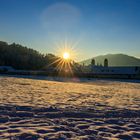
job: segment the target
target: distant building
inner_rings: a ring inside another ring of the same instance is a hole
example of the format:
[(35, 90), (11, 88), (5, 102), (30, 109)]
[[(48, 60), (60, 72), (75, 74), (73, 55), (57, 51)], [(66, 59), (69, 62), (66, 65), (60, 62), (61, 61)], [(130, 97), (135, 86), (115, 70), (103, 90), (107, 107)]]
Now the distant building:
[(140, 74), (140, 67), (111, 67), (97, 66), (92, 66), (91, 71), (92, 73), (97, 74), (121, 74), (119, 75), (124, 74)]
[(91, 73), (96, 74), (101, 74), (108, 75), (106, 74), (110, 75), (108, 74), (112, 75), (116, 75), (114, 74), (119, 75), (133, 75), (140, 74), (140, 67), (136, 66), (124, 67), (126, 66), (118, 67), (117, 66), (115, 67), (116, 66), (112, 67), (108, 66), (108, 61), (106, 58), (104, 61), (104, 66), (92, 65), (91, 66)]

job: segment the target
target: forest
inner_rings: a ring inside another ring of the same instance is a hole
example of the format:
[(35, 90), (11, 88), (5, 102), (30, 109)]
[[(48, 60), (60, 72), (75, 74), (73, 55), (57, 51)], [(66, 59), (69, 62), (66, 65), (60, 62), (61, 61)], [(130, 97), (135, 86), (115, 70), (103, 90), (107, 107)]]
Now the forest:
[(52, 54), (42, 54), (35, 50), (30, 48), (28, 48), (19, 44), (14, 43), (10, 44), (9, 44), (6, 42), (0, 41), (0, 66), (11, 66), (15, 69), (28, 70), (40, 70), (47, 69), (49, 65), (49, 69), (50, 67), (54, 67), (58, 64), (52, 62), (58, 59), (58, 57)]

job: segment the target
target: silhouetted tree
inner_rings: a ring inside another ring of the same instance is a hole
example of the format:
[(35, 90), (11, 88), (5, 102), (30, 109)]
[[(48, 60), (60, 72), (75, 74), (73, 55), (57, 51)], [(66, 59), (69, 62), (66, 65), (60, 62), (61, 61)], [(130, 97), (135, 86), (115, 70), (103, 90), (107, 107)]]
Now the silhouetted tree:
[[(33, 49), (25, 47), (19, 44), (14, 43), (10, 44), (6, 43), (7, 42), (0, 41), (0, 65), (3, 66), (1, 65), (11, 66), (16, 69), (29, 70), (49, 70), (54, 69), (58, 66), (60, 58), (50, 53), (45, 55), (40, 53), (37, 51)], [(77, 63), (74, 63), (73, 61), (73, 69), (78, 67)]]
[[(58, 58), (55, 55), (51, 54), (47, 54), (45, 55), (41, 54), (37, 51), (23, 46), (15, 43), (8, 45), (8, 43), (1, 41), (0, 42), (0, 65), (4, 65), (11, 66), (16, 69), (20, 69), (33, 70), (37, 70), (41, 69), (45, 67), (54, 61), (54, 60)], [(53, 65), (54, 66), (57, 64)]]
[(95, 65), (95, 59), (92, 59), (91, 61), (91, 65)]

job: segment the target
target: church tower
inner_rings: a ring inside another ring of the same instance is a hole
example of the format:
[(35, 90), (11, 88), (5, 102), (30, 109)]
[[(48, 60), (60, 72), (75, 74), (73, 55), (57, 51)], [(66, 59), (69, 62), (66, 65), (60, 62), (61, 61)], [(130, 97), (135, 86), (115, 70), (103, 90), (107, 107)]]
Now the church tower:
[(108, 59), (105, 58), (104, 61), (104, 67), (108, 67)]

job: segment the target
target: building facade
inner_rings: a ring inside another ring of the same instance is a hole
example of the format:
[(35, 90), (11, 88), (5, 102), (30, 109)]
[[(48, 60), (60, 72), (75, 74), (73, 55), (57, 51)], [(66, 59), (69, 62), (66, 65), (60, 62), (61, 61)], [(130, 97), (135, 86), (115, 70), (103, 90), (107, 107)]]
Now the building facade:
[(91, 73), (96, 74), (103, 74), (108, 75), (106, 74), (110, 75), (109, 74), (113, 75), (117, 74), (115, 75), (136, 75), (140, 74), (140, 67), (136, 66), (132, 66), (128, 67), (122, 66), (117, 67), (117, 66), (112, 67), (108, 66), (108, 61), (106, 58), (104, 61), (104, 66), (101, 66), (95, 65), (95, 62), (93, 66), (91, 62)]

